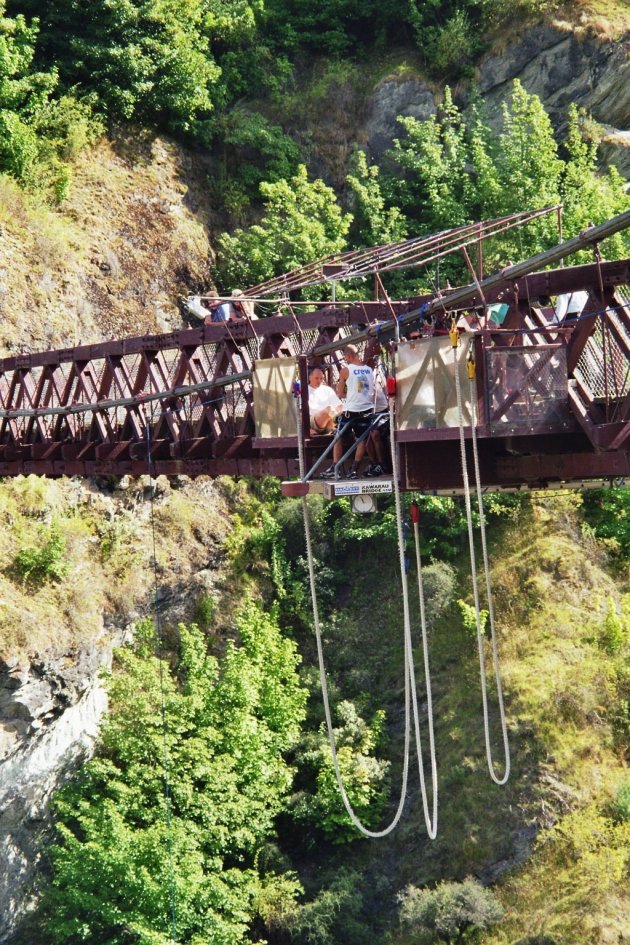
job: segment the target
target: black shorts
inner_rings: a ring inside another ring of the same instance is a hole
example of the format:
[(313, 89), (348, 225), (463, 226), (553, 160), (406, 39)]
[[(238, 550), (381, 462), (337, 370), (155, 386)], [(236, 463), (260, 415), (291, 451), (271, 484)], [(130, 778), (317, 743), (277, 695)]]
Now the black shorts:
[(389, 411), (383, 412), (376, 415), (374, 426), (373, 428), (383, 436), (389, 436), (390, 420)]
[(338, 429), (344, 433), (352, 432), (358, 439), (369, 428), (374, 418), (374, 413), (370, 411), (358, 413), (345, 412), (340, 415), (338, 422)]

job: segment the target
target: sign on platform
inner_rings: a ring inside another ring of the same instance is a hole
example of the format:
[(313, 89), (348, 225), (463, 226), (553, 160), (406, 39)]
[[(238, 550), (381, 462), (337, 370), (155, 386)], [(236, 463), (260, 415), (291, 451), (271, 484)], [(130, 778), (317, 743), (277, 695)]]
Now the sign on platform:
[(364, 481), (336, 483), (334, 485), (334, 493), (335, 497), (342, 496), (349, 496), (363, 494), (381, 494), (392, 493), (393, 489), (392, 480), (378, 482), (362, 482)]

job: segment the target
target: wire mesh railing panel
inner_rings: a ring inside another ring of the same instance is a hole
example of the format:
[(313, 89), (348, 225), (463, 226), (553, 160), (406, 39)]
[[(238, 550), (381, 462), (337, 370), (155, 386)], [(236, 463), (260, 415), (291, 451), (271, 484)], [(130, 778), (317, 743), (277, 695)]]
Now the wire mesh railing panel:
[(205, 344), (196, 348), (192, 361), (198, 374), (205, 379), (214, 377), (217, 373), (218, 359), (218, 346), (215, 344)]
[(307, 329), (294, 336), (294, 342), (297, 354), (307, 354), (312, 351), (316, 344), (320, 334), (319, 329)]
[(526, 346), (486, 350), (487, 395), (489, 407), (489, 420), (494, 433), (506, 433), (530, 430), (535, 427), (547, 427), (565, 423), (569, 418), (567, 381), (566, 348), (554, 345), (533, 349)]
[[(593, 401), (603, 402), (616, 401), (626, 396), (630, 389), (630, 362), (627, 354), (630, 349), (630, 335), (624, 320), (615, 314), (608, 313), (597, 320), (593, 333), (586, 342), (574, 371), (574, 376)], [(613, 325), (607, 323), (608, 318)]]

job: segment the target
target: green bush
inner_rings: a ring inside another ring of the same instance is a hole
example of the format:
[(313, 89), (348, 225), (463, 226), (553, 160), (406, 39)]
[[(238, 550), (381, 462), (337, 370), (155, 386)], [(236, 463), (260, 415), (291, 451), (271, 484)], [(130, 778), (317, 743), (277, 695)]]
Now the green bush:
[(454, 569), (445, 562), (435, 562), (423, 568), (423, 585), (425, 600), (426, 621), (430, 629), (450, 605), (455, 591), (457, 578)]
[(291, 179), (274, 182), (263, 182), (260, 187), (265, 209), (261, 222), (246, 230), (238, 229), (232, 234), (224, 234), (218, 241), (216, 272), (219, 283), (226, 289), (252, 285), (313, 260), (343, 249), (352, 218), (341, 211), (333, 191), (320, 180), (310, 181), (305, 167), (301, 165)]
[(611, 598), (608, 602), (607, 611), (599, 639), (600, 644), (608, 653), (612, 655), (620, 651), (624, 645), (628, 637), (628, 625), (629, 621), (627, 616), (618, 614), (614, 600)]
[(503, 914), (502, 908), (495, 895), (470, 876), (463, 883), (443, 882), (434, 889), (419, 889), (410, 885), (399, 896), (401, 922), (411, 931), (419, 935), (422, 941), (428, 943), (441, 942), (451, 945), (469, 940), (479, 931), (485, 930), (499, 922)]
[(335, 878), (310, 901), (303, 904), (295, 913), (291, 929), (291, 941), (298, 945), (366, 945), (366, 926), (360, 919), (360, 914), (364, 904), (364, 894), (365, 884), (359, 872), (349, 869), (342, 869), (337, 872)]
[(585, 522), (591, 527), (596, 538), (602, 541), (615, 560), (622, 564), (626, 563), (630, 555), (630, 489), (626, 488), (587, 491), (584, 497), (583, 505)]
[[(336, 710), (342, 724), (334, 730), (340, 773), (350, 802), (360, 820), (373, 827), (377, 824), (386, 802), (385, 788), (389, 762), (377, 759), (373, 754), (381, 742), (384, 723), (384, 713), (377, 710), (369, 726), (359, 714), (354, 704), (347, 700), (339, 703)], [(327, 733), (323, 725), (318, 736), (306, 740), (299, 757), (305, 770), (311, 769), (314, 781), (312, 790), (305, 791), (295, 799), (292, 812), (295, 821), (309, 826), (322, 833), (332, 843), (341, 844), (357, 838), (358, 833), (349, 818), (340, 795), (331, 756)]]
[(195, 609), (195, 616), (196, 622), (201, 628), (206, 629), (212, 625), (214, 617), (216, 604), (214, 599), (209, 594), (202, 594), (197, 601)]
[[(477, 617), (475, 608), (460, 598), (457, 602), (460, 612), (463, 628), (469, 636), (476, 639), (477, 633)], [(489, 612), (484, 609), (480, 609), (479, 616), (480, 627), (482, 636), (486, 632), (489, 616)]]
[(612, 806), (613, 817), (618, 821), (630, 821), (630, 781), (626, 781), (619, 788)]
[(18, 575), (24, 580), (33, 583), (50, 581), (58, 582), (67, 574), (68, 564), (66, 560), (66, 547), (65, 540), (54, 525), (48, 530), (46, 539), (41, 547), (24, 547), (16, 556), (14, 560), (14, 567)]
[(434, 74), (441, 76), (461, 76), (470, 65), (474, 54), (479, 46), (471, 20), (467, 12), (459, 8), (441, 27), (424, 31), (425, 41), (423, 45), (423, 52), (430, 70)]

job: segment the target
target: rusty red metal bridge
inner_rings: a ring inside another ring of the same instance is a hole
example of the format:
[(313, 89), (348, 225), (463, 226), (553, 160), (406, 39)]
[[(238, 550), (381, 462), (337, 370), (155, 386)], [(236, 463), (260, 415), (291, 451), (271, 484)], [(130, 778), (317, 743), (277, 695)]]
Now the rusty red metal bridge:
[[(339, 367), (338, 351), (349, 339), (363, 346), (375, 338), (383, 345), (416, 334), (413, 345), (446, 332), (454, 316), (477, 320), (470, 338), (477, 368), (475, 381), (477, 428), (482, 481), (489, 487), (514, 488), (630, 478), (630, 259), (605, 263), (596, 253), (594, 263), (550, 269), (545, 267), (630, 225), (630, 211), (534, 258), (483, 279), (480, 244), (491, 231), (484, 223), (424, 240), (426, 250), (379, 247), (370, 263), (358, 252), (312, 265), (309, 271), (245, 293), (255, 299), (271, 289), (279, 298), (274, 304), (283, 314), (189, 328), (168, 334), (133, 338), (0, 359), (0, 475), (93, 476), (146, 474), (150, 458), (153, 475), (274, 475), (286, 480), (298, 476), (297, 435), (263, 437), (257, 434), (253, 373), (261, 360), (293, 358), (305, 390), (308, 364), (322, 364), (333, 384)], [(459, 487), (457, 426), (421, 423), (396, 432), (403, 489), (450, 491)], [(398, 301), (383, 296), (379, 272), (454, 251), (463, 251), (473, 277), (470, 285)], [(331, 302), (299, 306), (289, 301), (289, 291), (350, 274), (353, 268), (361, 277), (373, 272), (380, 298), (361, 302)], [(578, 319), (559, 325), (551, 299), (580, 291), (587, 294)], [(326, 438), (309, 436), (308, 409), (304, 407), (301, 418), (308, 462), (313, 463), (325, 446)], [(472, 266), (465, 247), (477, 246), (477, 271)], [(502, 308), (501, 325), (491, 319), (492, 306)]]

